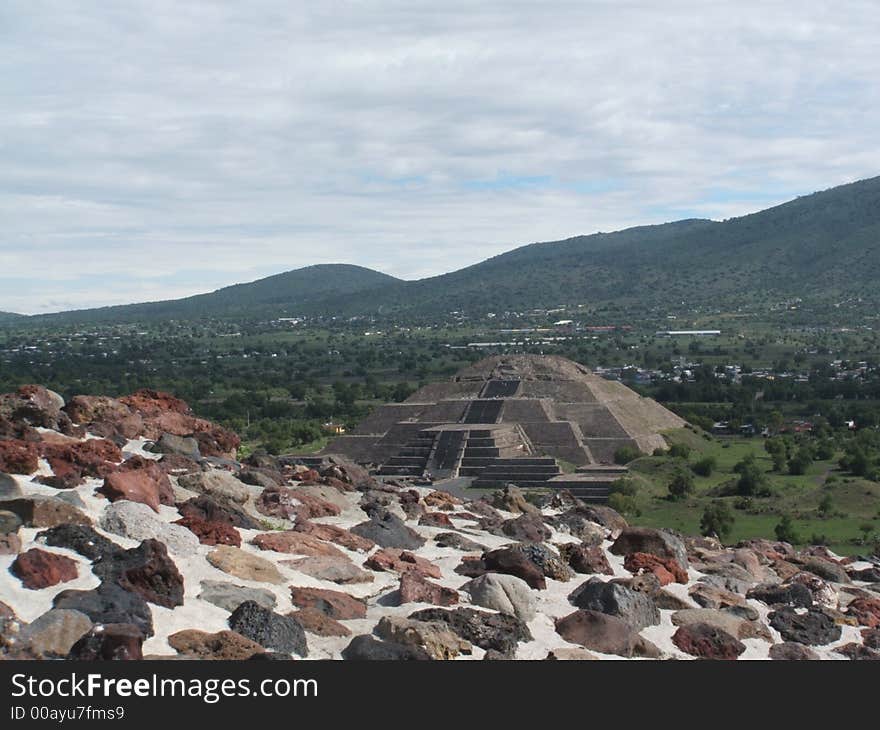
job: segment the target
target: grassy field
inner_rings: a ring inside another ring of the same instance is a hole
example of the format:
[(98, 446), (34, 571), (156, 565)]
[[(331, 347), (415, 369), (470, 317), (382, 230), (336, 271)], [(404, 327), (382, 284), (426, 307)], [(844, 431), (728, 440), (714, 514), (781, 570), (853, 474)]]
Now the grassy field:
[[(629, 467), (639, 485), (637, 504), (641, 514), (629, 516), (633, 524), (676, 529), (684, 533), (698, 534), (704, 508), (715, 498), (728, 503), (735, 517), (734, 527), (725, 542), (731, 543), (750, 538), (775, 538), (774, 529), (783, 514), (789, 515), (802, 543), (823, 542), (839, 554), (855, 554), (866, 551), (864, 526), (872, 526), (866, 537), (870, 541), (880, 537), (880, 484), (839, 472), (835, 460), (813, 462), (805, 474), (796, 476), (774, 472), (771, 457), (764, 451), (762, 438), (714, 437), (703, 433), (684, 429), (667, 434), (668, 442), (687, 444), (692, 450), (687, 463), (692, 464), (703, 456), (714, 456), (718, 465), (710, 477), (695, 476), (695, 492), (681, 502), (668, 499), (667, 485), (673, 470), (686, 462), (680, 458), (647, 456), (630, 463)], [(770, 480), (772, 495), (765, 497), (750, 497), (747, 505), (737, 496), (718, 497), (719, 487), (738, 478), (733, 466), (752, 453)], [(819, 505), (827, 494), (833, 506), (827, 515), (819, 515)]]

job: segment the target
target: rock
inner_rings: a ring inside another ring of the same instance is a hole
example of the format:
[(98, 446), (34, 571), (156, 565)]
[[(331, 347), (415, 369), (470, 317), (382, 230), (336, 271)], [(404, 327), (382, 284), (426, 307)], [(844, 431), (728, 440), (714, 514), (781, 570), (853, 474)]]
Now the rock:
[(520, 542), (526, 542), (539, 543), (547, 540), (551, 537), (552, 532), (544, 523), (540, 514), (526, 513), (517, 518), (504, 521), (501, 526), (501, 529), (504, 534)]
[(598, 578), (593, 578), (576, 588), (567, 599), (576, 607), (592, 611), (596, 611), (620, 618), (637, 630), (660, 623), (660, 614), (653, 600), (648, 594), (635, 591), (621, 584), (605, 582)]
[(39, 450), (35, 443), (14, 439), (0, 440), (0, 471), (13, 474), (33, 474), (39, 467)]
[(546, 658), (547, 660), (570, 661), (599, 660), (597, 656), (583, 648), (573, 648), (564, 647), (554, 649), (549, 652)]
[(439, 568), (428, 560), (420, 557), (409, 551), (390, 548), (384, 548), (377, 551), (365, 561), (364, 566), (372, 570), (402, 573), (413, 570), (427, 577), (440, 578), (442, 573)]
[(351, 508), (351, 504), (343, 492), (330, 486), (316, 484), (312, 485), (300, 485), (292, 490), (293, 496), (309, 509), (311, 518), (340, 515), (343, 511)]
[(62, 591), (53, 598), (54, 608), (77, 610), (88, 616), (94, 624), (130, 623), (135, 625), (144, 637), (153, 636), (152, 615), (147, 604), (140, 595), (125, 590), (115, 583), (103, 583), (97, 588), (89, 591), (69, 590)]
[(484, 554), (480, 560), (471, 560), (465, 559), (460, 566), (456, 568), (456, 572), (475, 577), (490, 572), (495, 572), (512, 575), (521, 578), (532, 588), (542, 590), (546, 588), (546, 580), (542, 572), (524, 553), (507, 548), (503, 548)]
[(314, 523), (306, 520), (295, 523), (293, 527), (294, 531), (310, 535), (320, 540), (335, 543), (350, 550), (364, 552), (368, 552), (376, 546), (373, 541), (355, 534), (343, 528), (333, 525)]
[(802, 644), (794, 642), (784, 642), (770, 647), (769, 652), (770, 659), (775, 660), (790, 661), (813, 660), (819, 660), (820, 658), (815, 652)]
[(17, 515), (25, 527), (52, 527), (63, 524), (91, 525), (91, 520), (81, 511), (64, 501), (53, 497), (38, 495), (32, 495), (0, 502), (0, 510), (12, 512)]
[(719, 610), (707, 608), (692, 608), (677, 611), (671, 616), (672, 623), (677, 626), (687, 626), (695, 624), (705, 624), (721, 630), (739, 639), (759, 638), (771, 642), (773, 639), (765, 624), (757, 620), (750, 620), (736, 614), (731, 610)]
[(847, 657), (852, 660), (880, 660), (880, 652), (875, 651), (863, 645), (853, 642), (836, 648), (834, 651)]
[(595, 522), (590, 519), (594, 516), (591, 510), (582, 504), (558, 515), (547, 518), (547, 522), (553, 525), (556, 529), (570, 534), (578, 539), (586, 546), (599, 546), (606, 538), (609, 532), (608, 528)]
[(266, 589), (248, 587), (222, 581), (202, 580), (200, 584), (201, 590), (198, 598), (231, 612), (235, 610), (242, 602), (253, 601), (268, 609), (274, 609), (277, 600), (274, 593)]
[(575, 572), (583, 574), (598, 574), (613, 575), (613, 571), (602, 548), (597, 545), (588, 545), (571, 543), (559, 546), (560, 555)]
[(410, 603), (427, 603), (442, 606), (450, 606), (458, 603), (459, 597), (457, 591), (429, 582), (419, 571), (406, 571), (401, 574), (399, 591), (401, 604)]
[(104, 623), (92, 629), (72, 646), (67, 659), (83, 661), (138, 660), (143, 659), (142, 646), (144, 638), (138, 625), (119, 623)]
[(673, 635), (672, 640), (675, 645), (685, 653), (705, 659), (728, 660), (734, 660), (745, 651), (746, 646), (733, 636), (715, 626), (703, 623), (693, 623), (679, 627)]
[(169, 556), (165, 545), (155, 539), (146, 539), (138, 547), (128, 550), (121, 550), (98, 559), (93, 565), (93, 572), (104, 581), (115, 581), (124, 589), (138, 594), (146, 601), (168, 608), (184, 605), (184, 580), (177, 567)]
[(7, 535), (17, 533), (22, 525), (22, 521), (20, 517), (13, 512), (8, 511), (0, 511), (0, 535)]
[(10, 567), (10, 572), (21, 580), (24, 587), (33, 590), (37, 590), (73, 580), (78, 577), (77, 562), (68, 557), (44, 551), (37, 548), (32, 548), (27, 551), (18, 555)]
[[(531, 544), (520, 544), (495, 550), (484, 554), (482, 559), (487, 571), (509, 573), (524, 579), (532, 588), (542, 589), (546, 587), (545, 576), (565, 582), (571, 578), (572, 571), (556, 553), (545, 545)], [(537, 575), (532, 569), (537, 569)]]
[(784, 605), (807, 608), (813, 605), (812, 595), (810, 591), (805, 585), (798, 583), (791, 583), (787, 584), (763, 584), (753, 587), (747, 593), (745, 597), (760, 601), (770, 606), (779, 605)]
[(239, 471), (236, 476), (240, 481), (246, 484), (260, 487), (264, 489), (282, 486), (285, 480), (283, 476), (279, 473), (257, 468), (246, 468)]
[(42, 476), (37, 478), (41, 482), (60, 489), (72, 488), (84, 483), (84, 477), (103, 478), (117, 469), (117, 465), (123, 460), (123, 455), (116, 444), (106, 439), (90, 439), (83, 441), (65, 440), (61, 442), (49, 442), (41, 445), (42, 454), (49, 464), (53, 472), (53, 476)]
[(195, 517), (185, 517), (173, 523), (184, 527), (192, 532), (198, 539), (201, 544), (213, 546), (218, 545), (231, 545), (240, 548), (241, 542), (241, 536), (237, 529), (228, 523), (218, 522), (208, 522)]
[(682, 570), (687, 571), (689, 566), (686, 549), (681, 539), (666, 531), (652, 528), (636, 527), (627, 527), (620, 534), (610, 548), (610, 552), (616, 555), (627, 555), (633, 553), (648, 553), (661, 558), (670, 558), (676, 561)]
[(536, 617), (537, 601), (528, 584), (517, 576), (493, 573), (487, 573), (470, 581), (464, 588), (470, 595), (473, 604), (486, 608), (493, 609), (505, 614), (512, 615), (526, 622), (530, 621)]
[(268, 550), (276, 552), (312, 556), (321, 556), (348, 559), (339, 549), (308, 534), (292, 531), (273, 532), (256, 535), (252, 540), (252, 544), (263, 550)]
[(100, 527), (108, 532), (139, 541), (155, 539), (165, 544), (170, 552), (183, 556), (190, 556), (198, 550), (199, 540), (192, 532), (181, 526), (167, 523), (157, 517), (148, 505), (123, 500), (109, 505), (105, 510), (100, 522)]
[(320, 580), (330, 581), (339, 584), (349, 584), (373, 582), (374, 576), (356, 566), (346, 557), (311, 556), (299, 559), (284, 561), (284, 564), (300, 572)]
[(555, 621), (556, 632), (567, 641), (601, 653), (630, 657), (658, 658), (660, 654), (659, 649), (649, 641), (639, 636), (636, 630), (628, 623), (614, 616), (596, 611), (580, 609)]
[(839, 597), (837, 591), (830, 585), (813, 573), (805, 572), (800, 572), (788, 578), (788, 582), (793, 584), (798, 583), (807, 587), (811, 594), (814, 603), (829, 608), (836, 609), (839, 604)]
[(4, 533), (0, 532), (0, 556), (5, 555), (16, 555), (21, 551), (22, 545), (21, 538), (16, 533)]
[(307, 608), (288, 614), (293, 618), (301, 625), (306, 632), (325, 637), (345, 637), (351, 635), (351, 631), (345, 626), (316, 608)]
[(493, 507), (517, 514), (529, 514), (540, 515), (539, 509), (527, 501), (522, 490), (511, 484), (505, 487), (501, 490), (494, 492), (491, 496), (491, 503)]
[(862, 629), (861, 634), (864, 645), (868, 647), (876, 650), (880, 649), (880, 629)]
[(78, 493), (74, 491), (60, 491), (55, 496), (59, 499), (82, 511), (86, 510), (87, 508), (85, 503)]
[(22, 496), (21, 490), (16, 480), (11, 476), (4, 473), (0, 473), (0, 500), (5, 500), (18, 498)]
[(488, 520), (501, 523), (504, 519), (499, 512), (482, 499), (478, 500), (472, 501), (464, 503), (468, 512)]
[(146, 470), (133, 470), (129, 471), (117, 471), (110, 474), (105, 480), (103, 485), (97, 491), (103, 494), (112, 502), (123, 500), (144, 504), (148, 506), (155, 512), (159, 512), (161, 486), (155, 477)]
[(389, 512), (375, 513), (369, 521), (358, 524), (351, 528), (350, 532), (370, 540), (381, 547), (414, 550), (419, 548), (425, 544), (426, 540), (413, 530), (407, 526), (395, 515)]
[(799, 614), (792, 608), (785, 606), (769, 614), (770, 626), (780, 632), (784, 640), (810, 645), (825, 645), (838, 640), (841, 636), (841, 627), (835, 624), (834, 620), (820, 609), (810, 608), (803, 614)]
[(179, 511), (183, 518), (190, 518), (197, 519), (210, 523), (220, 522), (241, 529), (262, 529), (262, 524), (252, 516), (241, 510), (240, 506), (230, 500), (206, 495), (201, 495), (180, 504)]
[(524, 621), (510, 615), (490, 613), (462, 607), (449, 610), (438, 608), (422, 609), (409, 615), (409, 619), (428, 622), (440, 622), (446, 624), (455, 634), (486, 651), (495, 650), (506, 656), (513, 656), (519, 641), (532, 641), (532, 635)]
[(72, 646), (93, 627), (92, 621), (84, 614), (76, 610), (51, 609), (23, 628), (19, 635), (17, 643), (28, 652), (37, 658), (63, 658), (67, 656)]
[(471, 644), (451, 631), (445, 623), (416, 621), (407, 618), (386, 616), (381, 619), (375, 629), (375, 633), (382, 639), (398, 644), (424, 650), (434, 660), (450, 660), (461, 654), (470, 654), (472, 649)]
[(38, 533), (36, 539), (49, 546), (70, 549), (90, 560), (97, 560), (123, 550), (120, 546), (95, 531), (92, 527), (73, 524), (62, 524)]
[(672, 582), (687, 584), (689, 579), (686, 570), (682, 568), (674, 558), (666, 558), (643, 552), (627, 554), (624, 561), (625, 569), (635, 574), (646, 572), (652, 573), (657, 576), (660, 581), (661, 585), (667, 585)]
[(812, 573), (827, 581), (838, 583), (847, 584), (852, 582), (844, 567), (834, 562), (817, 557), (809, 557), (803, 561), (803, 569), (808, 572)]
[(706, 575), (700, 578), (701, 582), (724, 588), (733, 592), (744, 594), (755, 584), (755, 580), (749, 572), (737, 564), (730, 562), (723, 562), (702, 566), (701, 569)]
[(157, 453), (182, 455), (194, 459), (199, 459), (201, 456), (198, 442), (195, 438), (180, 436), (165, 432), (161, 435), (159, 439), (154, 445), (152, 451)]
[(343, 659), (351, 661), (377, 660), (386, 661), (393, 661), (430, 660), (428, 653), (421, 648), (383, 641), (379, 641), (369, 635), (360, 635), (353, 638), (346, 648), (342, 652)]
[(178, 478), (178, 483), (183, 487), (197, 493), (228, 500), (240, 504), (246, 502), (250, 495), (248, 488), (230, 473), (225, 471), (213, 469), (208, 471), (182, 475)]
[(860, 596), (851, 601), (847, 608), (847, 614), (855, 617), (859, 624), (870, 628), (874, 628), (880, 626), (880, 599), (864, 596)]
[(359, 619), (366, 617), (366, 602), (342, 592), (325, 589), (292, 586), (290, 589), (292, 605), (302, 609), (312, 608), (320, 611), (331, 618), (341, 620)]
[(256, 654), (262, 654), (265, 650), (260, 644), (234, 631), (228, 630), (211, 633), (193, 629), (176, 632), (168, 637), (169, 645), (181, 654), (197, 659), (208, 660), (244, 660), (252, 658)]
[(286, 580), (273, 563), (265, 559), (231, 546), (220, 545), (207, 555), (208, 562), (217, 569), (245, 580), (278, 584), (286, 582)]
[(628, 526), (626, 519), (613, 509), (606, 505), (592, 504), (588, 504), (578, 507), (579, 512), (589, 521), (602, 526), (610, 531), (610, 539), (616, 539)]
[(303, 627), (293, 618), (275, 613), (254, 601), (246, 601), (238, 606), (228, 619), (229, 626), (232, 630), (270, 650), (286, 653), (294, 653), (303, 657), (308, 655), (307, 643)]
[(118, 438), (125, 440), (138, 438), (144, 428), (143, 418), (116, 399), (104, 396), (89, 396), (77, 395), (66, 405), (65, 410), (74, 423), (86, 426), (89, 432), (109, 439)]
[(702, 583), (695, 583), (689, 591), (689, 595), (701, 608), (720, 609), (731, 607), (747, 607), (746, 599), (739, 595), (725, 589)]
[(467, 552), (481, 552), (485, 550), (485, 546), (471, 540), (456, 532), (446, 532), (435, 535), (433, 539), (438, 546), (455, 549)]
[(454, 525), (448, 516), (442, 512), (429, 512), (424, 514), (419, 518), (418, 523), (420, 526), (424, 526), (449, 529), (453, 529)]

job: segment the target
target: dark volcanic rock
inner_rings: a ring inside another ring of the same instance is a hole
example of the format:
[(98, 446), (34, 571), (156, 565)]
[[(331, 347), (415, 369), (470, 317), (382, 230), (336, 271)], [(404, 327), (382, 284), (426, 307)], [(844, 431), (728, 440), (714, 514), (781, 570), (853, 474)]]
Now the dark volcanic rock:
[(71, 549), (90, 560), (96, 560), (111, 557), (117, 553), (124, 551), (121, 547), (88, 526), (72, 524), (61, 524), (38, 533), (37, 538), (49, 546)]
[(800, 583), (792, 583), (788, 584), (762, 584), (750, 589), (746, 594), (747, 598), (758, 600), (768, 605), (785, 605), (795, 607), (810, 608), (813, 604), (812, 595), (808, 587)]
[(380, 641), (369, 635), (360, 635), (353, 638), (349, 644), (342, 652), (343, 659), (351, 661), (379, 660), (384, 661), (397, 661), (430, 660), (428, 653), (422, 648), (384, 641)]
[(638, 592), (618, 583), (605, 582), (598, 578), (593, 578), (580, 586), (568, 596), (569, 600), (576, 607), (615, 616), (625, 621), (639, 631), (643, 627), (660, 624), (660, 613), (653, 599), (646, 593)]
[(140, 595), (125, 590), (117, 584), (105, 582), (95, 589), (89, 591), (65, 590), (56, 595), (53, 601), (53, 607), (77, 610), (87, 615), (95, 624), (133, 623), (145, 637), (153, 636), (152, 615), (149, 607)]
[(219, 522), (243, 529), (262, 529), (261, 523), (257, 520), (244, 512), (231, 500), (216, 496), (200, 495), (185, 502), (179, 506), (179, 512), (185, 518), (194, 518), (209, 523)]
[(79, 510), (63, 500), (53, 497), (38, 495), (33, 495), (0, 502), (0, 510), (14, 512), (20, 519), (25, 527), (52, 527), (63, 524), (91, 525), (91, 520)]
[(93, 564), (93, 572), (104, 581), (114, 581), (124, 589), (138, 594), (146, 601), (169, 608), (183, 605), (184, 597), (184, 583), (183, 578), (173, 561), (169, 556), (165, 544), (155, 539), (147, 539), (135, 548), (110, 554)]
[(769, 650), (769, 657), (773, 660), (790, 661), (819, 660), (820, 658), (815, 652), (802, 644), (794, 642), (782, 642), (784, 643), (772, 645)]
[(419, 621), (444, 623), (457, 635), (473, 644), (486, 650), (494, 650), (509, 656), (514, 655), (518, 641), (532, 641), (532, 636), (526, 624), (518, 618), (505, 614), (484, 612), (469, 608), (460, 607), (452, 610), (437, 608), (424, 609), (410, 614), (408, 618)]
[(412, 550), (417, 549), (424, 545), (426, 540), (408, 526), (398, 517), (391, 512), (383, 511), (374, 514), (369, 521), (361, 523), (351, 528), (349, 532), (370, 540), (382, 547), (391, 547)]
[(786, 606), (769, 614), (770, 625), (779, 632), (785, 640), (810, 645), (825, 645), (838, 640), (841, 636), (841, 627), (835, 623), (833, 618), (826, 613), (819, 609), (811, 608), (805, 614), (800, 615), (792, 608)]
[(72, 646), (68, 655), (68, 659), (84, 661), (139, 660), (143, 658), (142, 649), (144, 638), (138, 625), (122, 623), (103, 623), (95, 627)]
[(834, 651), (847, 657), (852, 660), (880, 660), (880, 653), (866, 646), (852, 642), (835, 649)]
[(540, 514), (530, 513), (526, 513), (514, 519), (504, 521), (501, 525), (501, 529), (504, 534), (520, 542), (526, 542), (539, 543), (547, 540), (551, 537), (552, 532), (544, 523)]
[(569, 543), (560, 546), (560, 553), (562, 557), (575, 572), (583, 574), (598, 574), (613, 575), (613, 571), (602, 548), (596, 545)]
[(556, 630), (565, 640), (599, 652), (627, 657), (642, 657), (655, 658), (659, 657), (659, 650), (654, 644), (639, 636), (638, 632), (629, 624), (619, 618), (600, 612), (580, 609), (562, 618), (556, 619)]
[(434, 535), (434, 541), (438, 546), (456, 549), (469, 552), (485, 551), (485, 546), (471, 540), (456, 532), (447, 532)]
[(228, 619), (229, 626), (234, 631), (268, 649), (288, 653), (295, 653), (304, 657), (308, 655), (307, 642), (303, 628), (296, 619), (275, 613), (253, 601), (246, 601), (238, 606)]
[(622, 531), (609, 550), (616, 555), (627, 555), (633, 553), (648, 553), (663, 558), (673, 558), (685, 572), (689, 565), (685, 546), (681, 539), (666, 531), (652, 528), (636, 527), (628, 527)]
[(21, 580), (24, 587), (34, 590), (41, 589), (76, 579), (78, 574), (76, 561), (62, 555), (41, 550), (37, 548), (32, 548), (27, 551), (18, 555), (10, 567), (10, 572)]
[(11, 476), (4, 473), (0, 473), (0, 500), (6, 500), (21, 497), (22, 493), (17, 481)]
[(734, 660), (746, 650), (745, 645), (736, 638), (719, 628), (705, 623), (693, 623), (678, 627), (672, 638), (673, 643), (680, 649), (686, 653), (706, 659)]

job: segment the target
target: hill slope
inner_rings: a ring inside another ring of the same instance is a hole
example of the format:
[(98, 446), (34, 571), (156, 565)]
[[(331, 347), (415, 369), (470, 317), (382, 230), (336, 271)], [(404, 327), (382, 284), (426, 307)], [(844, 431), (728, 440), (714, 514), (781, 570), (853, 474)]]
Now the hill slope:
[(91, 321), (238, 316), (283, 316), (291, 314), (336, 314), (345, 316), (396, 313), (403, 317), (426, 318), (454, 310), (476, 312), (537, 309), (576, 303), (648, 310), (673, 306), (707, 306), (730, 310), (754, 304), (768, 305), (797, 296), (829, 312), (840, 300), (859, 299), (869, 308), (880, 301), (875, 283), (880, 275), (880, 179), (876, 177), (806, 196), (757, 213), (724, 221), (688, 220), (524, 246), (458, 271), (409, 283), (362, 267), (339, 265), (314, 266), (180, 300), (49, 315), (52, 320)]

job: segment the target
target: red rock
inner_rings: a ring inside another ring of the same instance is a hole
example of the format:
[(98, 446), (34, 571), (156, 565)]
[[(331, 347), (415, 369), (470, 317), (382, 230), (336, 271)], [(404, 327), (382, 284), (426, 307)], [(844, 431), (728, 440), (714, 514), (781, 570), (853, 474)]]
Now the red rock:
[(25, 587), (34, 590), (40, 589), (76, 579), (78, 575), (77, 562), (65, 556), (41, 550), (37, 548), (33, 548), (19, 555), (10, 567), (10, 571), (21, 580)]
[(96, 491), (103, 494), (111, 501), (124, 500), (146, 504), (157, 512), (160, 504), (160, 485), (147, 470), (136, 470), (134, 471), (118, 471), (111, 474), (106, 478), (103, 486)]
[(158, 487), (158, 494), (160, 504), (168, 506), (174, 506), (175, 502), (174, 491), (165, 469), (160, 462), (135, 455), (123, 462), (116, 470), (120, 472), (139, 471), (144, 471), (155, 481)]
[(314, 523), (306, 520), (296, 522), (293, 528), (296, 532), (311, 535), (320, 540), (333, 542), (351, 550), (367, 552), (376, 546), (373, 541), (355, 534), (343, 528), (332, 525)]
[(31, 474), (38, 469), (39, 452), (36, 444), (16, 439), (0, 441), (0, 472), (12, 474)]
[(83, 477), (103, 478), (116, 469), (123, 456), (117, 445), (105, 439), (90, 439), (85, 441), (43, 443), (40, 451), (49, 463), (54, 473), (54, 477), (48, 477), (40, 480), (58, 488), (68, 488), (82, 483)]
[(442, 606), (449, 606), (457, 604), (459, 600), (458, 591), (429, 582), (419, 571), (410, 570), (405, 572), (401, 575), (399, 592), (401, 603), (427, 603)]
[(332, 476), (323, 476), (320, 480), (324, 485), (332, 487), (343, 493), (355, 491), (355, 487), (350, 483)]
[(290, 553), (311, 556), (322, 556), (345, 557), (344, 553), (333, 546), (311, 535), (294, 531), (281, 531), (259, 534), (253, 538), (252, 543), (262, 550), (269, 550), (281, 553)]
[(291, 489), (290, 496), (299, 501), (306, 508), (307, 514), (304, 519), (318, 518), (328, 516), (336, 516), (341, 513), (341, 509), (336, 505), (328, 501), (307, 493), (298, 489)]
[(241, 547), (241, 535), (233, 526), (227, 523), (205, 521), (193, 516), (178, 520), (174, 523), (186, 527), (198, 537), (201, 544), (212, 545), (232, 545), (236, 547)]
[(348, 636), (352, 633), (348, 628), (339, 622), (331, 618), (321, 611), (315, 608), (305, 608), (293, 613), (287, 614), (298, 621), (305, 631), (309, 632), (315, 635), (329, 637), (333, 636), (342, 637)]
[(260, 513), (265, 515), (294, 521), (307, 520), (310, 515), (308, 508), (296, 498), (293, 489), (280, 486), (266, 488), (255, 501), (255, 507)]
[(104, 396), (87, 396), (79, 395), (73, 397), (64, 409), (68, 414), (74, 423), (88, 426), (87, 430), (92, 433), (107, 438), (118, 436), (128, 439), (137, 438), (143, 430), (144, 425), (143, 418), (117, 399)]
[(861, 625), (873, 628), (880, 626), (880, 599), (865, 597), (858, 597), (848, 604), (847, 614), (854, 616)]
[(453, 511), (455, 506), (462, 504), (462, 501), (449, 493), (441, 490), (437, 490), (430, 493), (423, 498), (426, 505), (431, 506), (444, 511)]
[(443, 528), (454, 529), (454, 525), (448, 516), (441, 512), (427, 512), (421, 516), (418, 522), (419, 526), (426, 526)]
[(679, 627), (672, 638), (673, 643), (680, 649), (686, 653), (706, 659), (736, 660), (747, 648), (737, 639), (719, 628), (703, 623), (694, 623)]
[(147, 416), (156, 416), (168, 411), (183, 414), (190, 414), (191, 410), (188, 404), (184, 401), (164, 392), (147, 389), (141, 389), (129, 396), (120, 398), (119, 402)]
[(643, 572), (654, 573), (660, 581), (662, 587), (674, 581), (685, 585), (688, 581), (687, 571), (682, 568), (677, 561), (672, 558), (664, 558), (648, 553), (637, 552), (626, 555), (624, 562), (625, 569), (637, 575)]
[(374, 553), (365, 561), (364, 566), (372, 570), (379, 571), (402, 573), (413, 570), (425, 576), (436, 578), (441, 578), (440, 568), (427, 560), (408, 551), (395, 548), (383, 548)]
[(291, 600), (294, 605), (302, 609), (314, 609), (334, 619), (341, 620), (365, 618), (367, 609), (365, 601), (342, 592), (324, 589), (293, 586), (291, 590)]
[(307, 469), (304, 471), (296, 473), (296, 479), (302, 483), (317, 484), (321, 478), (319, 473), (313, 469)]

